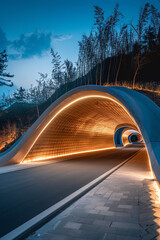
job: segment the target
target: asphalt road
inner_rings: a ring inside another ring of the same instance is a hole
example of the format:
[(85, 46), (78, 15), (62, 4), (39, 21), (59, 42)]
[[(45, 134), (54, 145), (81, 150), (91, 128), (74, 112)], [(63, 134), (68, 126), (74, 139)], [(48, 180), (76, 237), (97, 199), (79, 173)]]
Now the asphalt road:
[(132, 149), (128, 149), (124, 150), (112, 150), (102, 151), (98, 153), (94, 153), (81, 157), (63, 161), (58, 163), (54, 163), (35, 167), (3, 174), (0, 175), (0, 237), (1, 237), (27, 221), (46, 209), (64, 198), (104, 173), (117, 165), (134, 154), (138, 150)]

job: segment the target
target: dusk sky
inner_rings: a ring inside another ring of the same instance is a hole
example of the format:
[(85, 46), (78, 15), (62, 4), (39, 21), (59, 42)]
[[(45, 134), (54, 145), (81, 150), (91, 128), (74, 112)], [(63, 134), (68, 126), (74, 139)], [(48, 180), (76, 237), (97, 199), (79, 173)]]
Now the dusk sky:
[[(75, 63), (77, 59), (78, 51), (78, 41), (81, 40), (81, 35), (84, 33), (88, 34), (92, 28), (94, 11), (93, 6), (97, 5), (103, 8), (106, 17), (112, 13), (116, 3), (119, 3), (120, 11), (124, 14), (126, 23), (131, 20), (136, 21), (140, 8), (147, 1), (143, 0), (83, 0), (4, 0), (0, 0), (0, 50), (6, 49), (9, 56), (8, 69), (9, 72), (15, 75), (13, 79), (14, 85), (29, 88), (31, 84), (35, 85), (38, 78), (38, 72), (46, 73), (50, 76), (52, 68), (50, 52), (51, 47), (60, 54), (63, 61), (67, 58)], [(156, 8), (160, 8), (160, 0), (151, 0), (147, 2), (153, 3)], [(0, 92), (2, 92), (7, 88), (1, 87)], [(10, 90), (12, 89), (8, 88), (6, 89)]]

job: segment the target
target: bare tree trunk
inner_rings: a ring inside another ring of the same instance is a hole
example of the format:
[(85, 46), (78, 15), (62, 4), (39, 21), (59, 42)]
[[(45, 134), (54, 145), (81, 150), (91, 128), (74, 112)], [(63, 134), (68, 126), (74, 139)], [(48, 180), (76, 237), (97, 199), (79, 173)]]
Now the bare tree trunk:
[(102, 66), (103, 62), (101, 61), (100, 76), (100, 87), (102, 83)]
[(36, 105), (37, 113), (38, 119), (39, 117), (39, 108), (37, 103), (37, 99), (36, 101)]
[(138, 64), (134, 75), (133, 81), (133, 85), (132, 87), (134, 90), (135, 86), (135, 82), (137, 74), (139, 69), (139, 65)]
[(84, 63), (83, 70), (83, 74), (85, 81), (85, 85), (87, 85), (86, 76), (85, 71), (86, 73), (85, 65)]
[(122, 53), (121, 55), (118, 67), (116, 76), (115, 81), (115, 85), (117, 86), (118, 75), (119, 73), (120, 68), (122, 60)]
[(67, 86), (68, 82), (67, 80), (65, 84), (66, 86), (66, 93), (67, 91)]
[(137, 66), (133, 79), (133, 84), (132, 88), (134, 89), (135, 87), (135, 83), (137, 74), (140, 67), (140, 52), (137, 57)]
[(110, 61), (109, 66), (107, 77), (107, 84), (109, 84), (110, 71), (111, 67), (112, 57), (110, 57)]
[(98, 75), (97, 77), (98, 73), (98, 63), (97, 63), (96, 76), (96, 86), (98, 83)]
[(92, 73), (92, 60), (91, 63), (90, 72), (91, 84), (93, 84)]

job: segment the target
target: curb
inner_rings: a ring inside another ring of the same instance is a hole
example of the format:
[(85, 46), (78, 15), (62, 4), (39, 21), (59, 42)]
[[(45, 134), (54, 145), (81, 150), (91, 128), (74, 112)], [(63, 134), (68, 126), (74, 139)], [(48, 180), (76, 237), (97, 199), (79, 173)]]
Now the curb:
[(2, 237), (1, 240), (11, 240), (20, 239), (28, 236), (29, 234), (37, 229), (43, 225), (50, 220), (69, 206), (74, 202), (100, 183), (125, 164), (136, 155), (139, 151), (136, 152), (136, 153), (124, 161), (105, 173), (100, 176), (94, 180), (82, 187), (78, 190), (66, 197), (62, 200), (47, 209), (31, 219), (15, 229), (10, 232)]

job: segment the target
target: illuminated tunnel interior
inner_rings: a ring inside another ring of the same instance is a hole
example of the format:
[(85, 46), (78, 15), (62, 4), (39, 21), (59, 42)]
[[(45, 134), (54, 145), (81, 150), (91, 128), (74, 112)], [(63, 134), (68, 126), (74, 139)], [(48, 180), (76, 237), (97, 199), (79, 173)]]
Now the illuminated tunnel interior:
[(160, 183), (160, 116), (160, 108), (147, 97), (133, 90), (121, 87), (107, 87), (90, 85), (76, 88), (68, 92), (51, 104), (22, 137), (9, 149), (0, 155), (0, 166), (12, 164), (26, 163), (32, 161), (47, 160), (67, 156), (96, 151), (112, 148), (142, 147), (146, 147), (147, 152), (153, 172)]
[(49, 159), (60, 156), (101, 149), (108, 148), (116, 147), (115, 140), (115, 134), (117, 130), (122, 129), (117, 137), (117, 141), (121, 142), (120, 146), (131, 143), (137, 143), (141, 139), (139, 131), (137, 126), (134, 120), (122, 104), (117, 101), (106, 96), (97, 95), (93, 94), (95, 95), (90, 95), (76, 98), (68, 104), (64, 104), (60, 111), (41, 132), (32, 145), (29, 151), (24, 160), (25, 161), (42, 160)]

